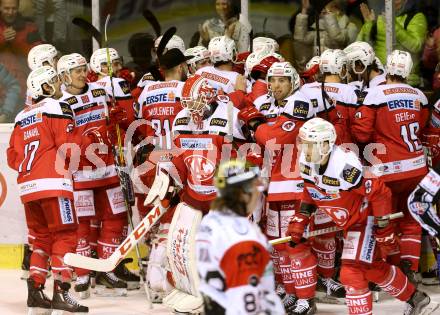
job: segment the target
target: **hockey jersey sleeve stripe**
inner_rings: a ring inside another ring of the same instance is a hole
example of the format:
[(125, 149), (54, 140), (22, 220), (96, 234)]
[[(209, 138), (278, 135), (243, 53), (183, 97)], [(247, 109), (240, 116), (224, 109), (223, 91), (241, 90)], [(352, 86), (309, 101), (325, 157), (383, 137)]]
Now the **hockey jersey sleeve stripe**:
[(72, 116), (66, 115), (55, 114), (47, 113), (43, 113), (43, 116), (45, 116), (49, 118), (68, 119), (71, 120), (74, 118)]

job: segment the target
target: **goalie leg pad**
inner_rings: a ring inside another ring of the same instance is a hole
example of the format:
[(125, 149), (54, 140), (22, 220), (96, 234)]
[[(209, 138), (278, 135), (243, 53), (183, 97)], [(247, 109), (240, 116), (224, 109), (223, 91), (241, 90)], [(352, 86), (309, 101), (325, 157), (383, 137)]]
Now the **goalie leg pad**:
[[(152, 246), (148, 264), (146, 277), (153, 291), (169, 293), (173, 288), (167, 278), (167, 249), (166, 245), (167, 239), (158, 234), (157, 233), (155, 237)], [(162, 230), (159, 226), (159, 232)]]
[(194, 296), (200, 296), (198, 290), (199, 284), (199, 280), (196, 263), (195, 237), (202, 218), (202, 213), (192, 208), (185, 203), (179, 203), (176, 209), (169, 229), (167, 251), (167, 255), (176, 288)]

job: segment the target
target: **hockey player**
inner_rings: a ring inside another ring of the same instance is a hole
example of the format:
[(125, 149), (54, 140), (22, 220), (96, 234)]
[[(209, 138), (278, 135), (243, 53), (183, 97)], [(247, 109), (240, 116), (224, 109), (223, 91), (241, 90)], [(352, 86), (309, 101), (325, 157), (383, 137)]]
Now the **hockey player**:
[(346, 303), (350, 314), (372, 314), (372, 297), (368, 287), (368, 281), (376, 283), (384, 291), (406, 303), (405, 315), (419, 314), (429, 305), (430, 299), (424, 292), (418, 291), (401, 270), (383, 260), (391, 252), (395, 251), (398, 246), (394, 225), (387, 216), (392, 213), (391, 193), (382, 180), (364, 173), (362, 165), (355, 153), (335, 146), (336, 132), (332, 124), (320, 118), (314, 118), (305, 123), (299, 131), (301, 153), (299, 162), (301, 175), (304, 180), (304, 191), (300, 210), (290, 221), (287, 233), (291, 238), (290, 246), (294, 248), (300, 244), (305, 227), (309, 224), (310, 216), (319, 208), (325, 211), (337, 225), (344, 229), (344, 247), (342, 255), (341, 280), (347, 290)]
[(386, 77), (384, 71), (379, 69), (379, 67), (376, 62), (375, 52), (371, 46), (366, 42), (359, 41), (351, 44), (344, 49), (344, 53), (345, 53), (349, 62), (349, 70), (352, 81), (348, 84), (353, 85), (357, 88), (357, 90), (360, 105), (361, 105), (366, 94), (366, 89), (386, 83)]
[[(120, 122), (120, 112), (117, 107), (108, 107), (109, 98), (104, 88), (95, 83), (86, 83), (87, 65), (85, 58), (75, 53), (61, 57), (58, 63), (58, 72), (66, 86), (62, 100), (70, 105), (74, 113), (75, 127), (78, 133), (90, 141), (81, 145), (81, 157), (79, 163), (79, 169), (73, 173), (75, 205), (79, 219), (77, 253), (87, 256), (92, 255), (89, 241), (90, 233), (90, 220), (100, 220), (101, 224), (97, 244), (98, 258), (106, 258), (110, 256), (121, 242), (124, 229), (127, 224), (126, 210), (111, 148), (115, 143), (115, 124)], [(110, 289), (117, 289), (110, 292), (111, 294), (126, 295), (127, 284), (115, 276), (113, 272), (97, 274), (96, 283)], [(89, 294), (90, 279), (88, 270), (76, 268), (77, 278), (75, 290), (80, 293), (86, 298)], [(109, 113), (109, 123), (106, 127), (106, 113)]]
[(187, 62), (190, 74), (193, 75), (197, 72), (196, 71), (204, 67), (213, 65), (212, 64), (210, 58), (210, 53), (206, 47), (202, 46), (195, 46), (197, 47), (188, 48), (185, 52), (184, 56), (192, 56), (192, 58), (188, 59)]
[(279, 45), (276, 40), (266, 37), (255, 37), (252, 41), (252, 45), (253, 51), (251, 52), (257, 52), (264, 51), (269, 54), (270, 53), (280, 52), (279, 51)]
[[(323, 81), (306, 84), (302, 87), (301, 92), (308, 96), (311, 100), (313, 107), (324, 108), (326, 111), (335, 106), (343, 123), (337, 126), (338, 142), (343, 143), (353, 143), (349, 130), (354, 110), (357, 103), (357, 97), (354, 87), (343, 83), (347, 75), (347, 58), (342, 50), (334, 49), (328, 49), (321, 54), (320, 59), (320, 70), (323, 77)], [(326, 120), (334, 121), (332, 119), (325, 117)]]
[(319, 68), (320, 62), (320, 56), (313, 56), (307, 63), (304, 71), (301, 75), (301, 77), (304, 83), (311, 83), (316, 81), (320, 82), (322, 78), (321, 79), (320, 66)]
[(196, 71), (196, 73), (207, 79), (210, 85), (215, 88), (218, 94), (227, 94), (234, 91), (237, 78), (240, 75), (236, 72), (232, 71), (234, 62), (236, 58), (236, 48), (233, 40), (226, 36), (221, 36), (212, 38), (209, 44), (208, 49), (213, 66), (205, 67)]
[[(72, 269), (64, 264), (63, 258), (66, 253), (75, 251), (78, 222), (75, 209), (73, 205), (73, 190), (72, 175), (69, 170), (65, 170), (66, 152), (61, 149), (64, 144), (72, 142), (74, 137), (74, 126), (73, 113), (68, 104), (57, 100), (62, 96), (57, 72), (51, 66), (44, 66), (31, 72), (27, 81), (27, 86), (38, 103), (28, 106), (17, 115), (7, 152), (8, 165), (19, 173), (17, 181), (21, 199), (24, 205), (27, 225), (34, 233), (33, 250), (30, 262), (30, 275), (27, 281), (28, 287), (28, 294), (27, 305), (29, 309), (29, 314), (37, 314), (38, 309), (54, 310), (53, 314), (62, 314), (63, 310), (75, 313), (81, 312), (88, 313), (88, 308), (77, 303), (69, 291), (71, 286), (72, 274)], [(51, 266), (54, 279), (54, 288), (52, 302), (43, 292), (49, 265)]]
[(256, 209), (260, 193), (258, 175), (255, 167), (251, 167), (241, 160), (229, 160), (221, 163), (215, 175), (215, 185), (218, 196), (213, 202), (211, 211), (203, 218), (196, 237), (197, 268), (201, 278), (200, 291), (204, 298), (204, 309), (206, 314), (285, 314), (284, 310), (276, 293), (267, 241), (256, 225), (248, 220), (248, 216)]
[(406, 202), (407, 198), (427, 172), (426, 162), (419, 136), (421, 131), (425, 126), (429, 113), (427, 107), (428, 103), (425, 95), (419, 90), (405, 83), (412, 67), (411, 55), (407, 52), (396, 50), (387, 58), (387, 84), (370, 88), (363, 104), (356, 112), (352, 130), (355, 139), (362, 144), (373, 142), (383, 146), (382, 150), (370, 158), (372, 164), (372, 172), (383, 180), (393, 193), (393, 211), (404, 211), (405, 217), (398, 221), (399, 232), (401, 233), (400, 246), (400, 255), (396, 254), (388, 258), (395, 264), (400, 265), (410, 276), (412, 281), (415, 281), (414, 274), (418, 269), (421, 244), (421, 227), (409, 214)]

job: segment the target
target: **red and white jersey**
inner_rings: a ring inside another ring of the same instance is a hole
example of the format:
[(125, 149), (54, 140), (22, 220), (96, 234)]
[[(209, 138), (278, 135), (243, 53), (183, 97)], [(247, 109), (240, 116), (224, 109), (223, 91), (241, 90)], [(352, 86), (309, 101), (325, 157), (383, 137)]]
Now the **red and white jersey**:
[[(349, 143), (353, 142), (349, 132), (352, 119), (358, 100), (355, 87), (347, 84), (339, 83), (324, 83), (324, 90), (325, 92), (324, 97), (326, 101), (324, 106), (322, 87), (322, 83), (318, 82), (304, 84), (300, 90), (309, 98), (313, 106), (322, 115), (316, 115), (322, 118), (326, 118), (325, 107), (329, 108), (336, 107), (341, 123), (340, 127), (345, 126), (345, 131), (336, 128), (340, 143)], [(330, 122), (334, 123), (334, 119), (338, 119), (329, 113), (329, 118)]]
[(373, 164), (372, 172), (378, 176), (382, 176), (384, 181), (393, 181), (427, 174), (427, 168), (419, 133), (425, 126), (429, 115), (427, 98), (421, 91), (406, 84), (401, 84), (388, 84), (369, 89), (363, 105), (357, 110), (352, 128), (354, 138), (361, 143), (378, 143), (384, 146), (385, 151), (379, 150), (374, 161), (368, 161)]
[(176, 116), (182, 109), (180, 102), (181, 94), (184, 82), (173, 80), (174, 81), (158, 82), (151, 82), (145, 86), (137, 102), (139, 107), (137, 117), (145, 119), (152, 125), (141, 125), (140, 130), (144, 137), (154, 136), (153, 143), (157, 148), (164, 149), (171, 149), (173, 140), (171, 130), (172, 132), (173, 123)]
[(201, 224), (196, 235), (196, 247), (197, 267), (200, 278), (200, 284), (199, 289), (202, 294), (209, 297), (224, 308), (226, 314), (260, 314), (264, 313), (277, 314), (286, 314), (280, 300), (275, 293), (275, 284), (267, 239), (256, 225), (249, 221), (247, 217), (241, 217), (229, 210), (216, 211), (212, 210), (202, 218)]
[(267, 121), (271, 122), (275, 120), (283, 111), (286, 104), (287, 104), (287, 100), (284, 100), (280, 102), (277, 101), (272, 97), (267, 94), (264, 94), (256, 99), (253, 104), (259, 112), (260, 112), (266, 117)]
[(239, 73), (232, 71), (219, 70), (213, 66), (207, 66), (197, 70), (195, 74), (201, 75), (203, 77), (207, 79), (212, 87), (215, 88), (218, 94), (228, 94), (235, 91), (236, 79)]
[(152, 75), (150, 74), (152, 73), (147, 73), (143, 75), (143, 76), (139, 81), (137, 84), (136, 88), (134, 88), (131, 92), (132, 95), (134, 100), (137, 100), (142, 92), (145, 86), (151, 82), (156, 82), (156, 81)]
[(304, 182), (304, 191), (302, 203), (314, 205), (331, 217), (336, 224), (346, 230), (356, 223), (366, 223), (368, 216), (381, 216), (392, 213), (391, 196), (391, 191), (386, 186), (382, 180), (364, 173), (362, 165), (359, 159), (354, 152), (344, 150), (338, 146), (335, 146), (330, 155), (328, 163), (325, 167), (320, 168), (318, 164), (308, 163), (305, 159), (305, 154), (301, 153), (299, 161), (300, 172)]
[[(184, 109), (176, 116), (172, 129), (175, 140), (176, 146), (182, 150), (181, 154), (174, 157), (172, 161), (175, 166), (183, 188), (183, 195), (187, 194), (192, 199), (202, 202), (211, 202), (216, 196), (216, 190), (213, 183), (214, 175), (217, 166), (222, 159), (230, 159), (231, 157), (228, 152), (233, 151), (232, 144), (227, 141), (227, 137), (233, 136), (233, 142), (245, 142), (245, 137), (242, 130), (244, 124), (237, 119), (238, 109), (232, 106), (227, 96), (219, 96), (215, 104), (211, 105), (211, 114), (203, 120), (200, 125), (196, 125), (193, 121), (188, 111)], [(197, 209), (197, 205), (191, 205)]]
[[(69, 104), (74, 114), (75, 128), (75, 132), (78, 136), (75, 143), (81, 143), (81, 138), (90, 130), (106, 125), (106, 110), (109, 99), (108, 95), (104, 88), (98, 84), (94, 83), (87, 83), (83, 93), (78, 95), (74, 95), (64, 91), (61, 100)], [(93, 162), (82, 152), (81, 158), (78, 171), (73, 173), (74, 185), (75, 190), (101, 187), (117, 183), (119, 182), (114, 163), (111, 148), (108, 146), (108, 154), (104, 161), (99, 157), (94, 154)]]
[(260, 97), (264, 95), (268, 94), (268, 87), (266, 81), (261, 79), (256, 80), (251, 86), (251, 90), (247, 95), (247, 100), (249, 103), (253, 103)]
[(19, 172), (17, 179), (19, 194), (23, 203), (35, 200), (53, 197), (61, 197), (73, 199), (73, 187), (71, 175), (65, 168), (66, 158), (62, 152), (57, 150), (64, 144), (72, 142), (74, 126), (72, 110), (68, 104), (51, 98), (45, 98), (36, 104), (28, 106), (16, 115), (14, 129), (11, 135), (7, 154), (8, 166)]
[(131, 94), (130, 87), (129, 83), (125, 80), (121, 78), (113, 77), (113, 83), (114, 95), (113, 94), (112, 86), (111, 85), (110, 76), (106, 76), (101, 79), (95, 82), (94, 83), (104, 88), (111, 101), (113, 95), (118, 106), (122, 107), (126, 111), (128, 120), (124, 125), (125, 130), (135, 118), (134, 107), (134, 102), (133, 98)]

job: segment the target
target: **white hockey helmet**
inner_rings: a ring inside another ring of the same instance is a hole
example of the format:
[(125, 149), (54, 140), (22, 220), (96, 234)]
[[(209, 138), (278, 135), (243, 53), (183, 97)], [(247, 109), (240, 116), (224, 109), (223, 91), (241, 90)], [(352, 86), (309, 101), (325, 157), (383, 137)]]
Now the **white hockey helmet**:
[[(31, 71), (27, 78), (27, 87), (31, 94), (34, 99), (35, 99), (41, 96), (46, 96), (51, 97), (55, 92), (55, 88), (53, 84), (58, 80), (58, 75), (55, 69), (51, 66), (43, 66)], [(49, 95), (45, 94), (42, 86), (45, 82), (47, 84), (53, 89), (53, 93)]]
[(206, 47), (202, 46), (194, 46), (196, 47), (189, 48), (185, 51), (184, 55), (187, 56), (192, 56), (194, 57), (186, 61), (189, 66), (195, 68), (196, 63), (203, 60), (208, 59), (210, 59), (210, 53)]
[[(168, 50), (175, 48), (179, 49), (184, 55), (186, 49), (185, 47), (185, 44), (183, 40), (180, 36), (176, 35), (173, 35), (167, 44), (166, 43), (165, 49)], [(154, 44), (154, 48), (157, 50), (158, 47), (162, 38), (162, 35), (155, 40)]]
[(182, 107), (184, 108), (192, 114), (204, 115), (205, 108), (214, 101), (217, 95), (216, 90), (210, 85), (208, 80), (197, 74), (188, 78), (185, 82), (184, 86), (182, 87), (181, 100)]
[(395, 50), (388, 56), (387, 61), (386, 70), (387, 74), (399, 76), (403, 78), (407, 78), (411, 72), (413, 66), (413, 62), (410, 53), (405, 51), (399, 50)]
[(385, 72), (385, 68), (383, 64), (380, 59), (376, 56), (375, 59), (376, 64), (379, 70), (381, 70), (384, 74)]
[(265, 51), (268, 53), (275, 52), (279, 51), (279, 45), (274, 39), (266, 37), (255, 37), (252, 42), (253, 52)]
[[(102, 72), (102, 68), (101, 65), (103, 64), (107, 64), (108, 61), (107, 56), (107, 48), (101, 48), (94, 51), (90, 59), (89, 65), (90, 65), (91, 70), (102, 75), (106, 75)], [(118, 53), (114, 48), (108, 48), (110, 58), (110, 62), (114, 62), (116, 60), (121, 59), (120, 55)]]
[(347, 65), (347, 57), (343, 51), (339, 49), (327, 49), (321, 54), (320, 59), (320, 71), (323, 73), (328, 73), (338, 75), (343, 79), (348, 75), (346, 70), (344, 75), (343, 72)]
[[(368, 66), (372, 65), (375, 59), (375, 53), (373, 48), (366, 42), (358, 41), (349, 45), (343, 50), (347, 57), (348, 62), (353, 72), (357, 74), (361, 74), (364, 73)], [(362, 71), (356, 71), (356, 61), (361, 62), (364, 67)]]
[(74, 53), (66, 55), (63, 56), (58, 60), (57, 67), (58, 74), (62, 77), (63, 73), (67, 73), (66, 74), (69, 79), (70, 80), (64, 83), (68, 84), (71, 84), (72, 80), (70, 76), (70, 70), (71, 70), (78, 67), (85, 66), (87, 67), (87, 62), (85, 58), (81, 55), (77, 53)]
[(208, 46), (208, 49), (211, 55), (211, 60), (214, 64), (220, 62), (226, 62), (230, 61), (234, 62), (236, 57), (237, 52), (235, 42), (230, 38), (226, 36), (219, 36), (211, 39)]
[(34, 70), (40, 67), (42, 67), (44, 62), (48, 62), (51, 67), (56, 67), (55, 61), (55, 57), (57, 57), (58, 53), (57, 49), (53, 45), (49, 44), (41, 44), (34, 47), (29, 51), (27, 61), (28, 59), (28, 65), (31, 70)]
[(319, 65), (320, 63), (320, 56), (315, 56), (313, 57), (309, 60), (305, 66), (305, 71), (308, 71), (309, 70), (316, 65)]
[[(337, 138), (336, 131), (333, 125), (329, 122), (321, 118), (314, 118), (309, 120), (300, 128), (299, 133), (299, 137), (301, 144), (302, 151), (307, 152), (308, 147), (312, 145), (311, 156), (311, 162), (315, 163), (319, 163), (324, 160), (325, 157), (330, 154), (333, 148)], [(327, 142), (328, 144), (328, 148), (325, 148)]]
[(300, 85), (300, 77), (297, 72), (295, 68), (292, 66), (290, 62), (276, 62), (272, 64), (272, 65), (269, 69), (267, 75), (266, 80), (269, 84), (269, 88), (270, 90), (270, 83), (269, 83), (270, 77), (278, 76), (283, 77), (289, 77), (291, 82), (292, 88), (292, 89), (289, 94), (290, 94), (299, 89)]
[(245, 76), (248, 77), (251, 73), (252, 70), (254, 66), (260, 63), (260, 62), (266, 55), (263, 50), (258, 52), (252, 52), (247, 58), (245, 64)]

